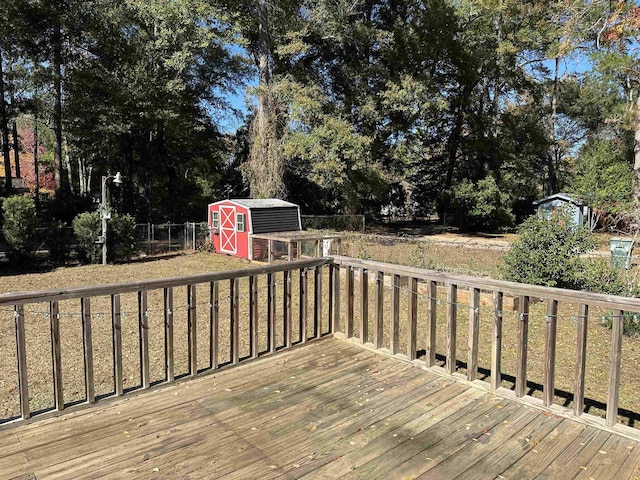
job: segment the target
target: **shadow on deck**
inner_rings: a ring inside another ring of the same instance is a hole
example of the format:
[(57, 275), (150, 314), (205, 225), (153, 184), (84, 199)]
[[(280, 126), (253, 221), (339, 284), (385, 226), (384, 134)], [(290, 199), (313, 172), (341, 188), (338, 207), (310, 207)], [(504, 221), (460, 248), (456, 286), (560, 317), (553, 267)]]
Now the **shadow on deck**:
[(491, 478), (580, 478), (609, 479), (636, 478), (640, 464), (640, 443), (497, 395), (364, 348), (349, 341), (329, 337), (234, 368), (73, 413), (1, 431), (0, 478), (137, 478), (207, 478), (243, 479), (256, 478)]

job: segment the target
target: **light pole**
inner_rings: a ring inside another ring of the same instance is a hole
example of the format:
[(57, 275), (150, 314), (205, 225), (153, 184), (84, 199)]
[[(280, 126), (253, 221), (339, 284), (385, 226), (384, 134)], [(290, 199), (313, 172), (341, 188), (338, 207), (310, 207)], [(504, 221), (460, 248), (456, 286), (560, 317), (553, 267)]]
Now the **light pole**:
[(102, 243), (102, 264), (107, 265), (107, 220), (111, 218), (111, 212), (109, 206), (109, 197), (107, 194), (107, 183), (110, 179), (116, 185), (120, 185), (123, 183), (121, 174), (118, 171), (115, 176), (110, 175), (108, 176), (102, 176), (101, 191), (102, 198), (100, 210), (101, 224), (101, 236), (98, 243)]

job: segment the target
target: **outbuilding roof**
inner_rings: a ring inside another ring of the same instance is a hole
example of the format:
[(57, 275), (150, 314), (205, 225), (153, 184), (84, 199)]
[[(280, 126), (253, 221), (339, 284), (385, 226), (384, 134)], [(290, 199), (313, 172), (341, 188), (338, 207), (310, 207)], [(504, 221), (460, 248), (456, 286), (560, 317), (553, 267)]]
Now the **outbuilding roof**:
[(557, 193), (552, 195), (539, 199), (533, 202), (533, 205), (537, 205), (546, 203), (550, 201), (557, 200), (563, 200), (567, 202), (575, 204), (577, 206), (583, 206), (587, 204), (583, 200), (572, 197), (566, 193)]
[(278, 199), (229, 199), (228, 201), (232, 202), (250, 209), (255, 208), (272, 208), (293, 207), (298, 208), (298, 205)]

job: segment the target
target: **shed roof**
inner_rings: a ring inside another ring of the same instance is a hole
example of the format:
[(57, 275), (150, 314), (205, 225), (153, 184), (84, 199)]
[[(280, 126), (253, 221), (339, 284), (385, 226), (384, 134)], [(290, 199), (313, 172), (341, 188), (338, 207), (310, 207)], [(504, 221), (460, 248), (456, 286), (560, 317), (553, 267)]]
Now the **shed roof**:
[(583, 206), (587, 204), (583, 200), (572, 197), (566, 193), (557, 193), (552, 195), (539, 199), (533, 202), (533, 205), (537, 205), (546, 203), (550, 201), (557, 200), (563, 200), (567, 202), (575, 204), (577, 206)]
[(230, 199), (226, 201), (232, 202), (250, 209), (255, 208), (272, 208), (293, 207), (298, 208), (298, 205), (278, 199)]

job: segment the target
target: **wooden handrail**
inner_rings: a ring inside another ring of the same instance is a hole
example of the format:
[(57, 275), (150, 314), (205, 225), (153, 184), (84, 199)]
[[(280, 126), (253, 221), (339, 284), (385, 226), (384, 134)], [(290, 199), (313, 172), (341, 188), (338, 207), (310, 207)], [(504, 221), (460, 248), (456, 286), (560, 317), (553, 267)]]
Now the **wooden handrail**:
[[(193, 377), (205, 371), (220, 369), (220, 321), (228, 322), (230, 355), (229, 366), (308, 340), (306, 332), (308, 299), (307, 274), (313, 271), (314, 297), (312, 302), (313, 338), (331, 332), (331, 318), (327, 323), (329, 327), (323, 330), (322, 287), (323, 268), (332, 265), (331, 258), (314, 258), (271, 265), (179, 277), (115, 284), (4, 294), (0, 295), (0, 308), (14, 317), (16, 333), (15, 348), (17, 365), (19, 421), (42, 416), (43, 412), (34, 413), (30, 404), (29, 364), (28, 351), (26, 315), (32, 312), (41, 314), (40, 309), (27, 306), (45, 304), (48, 311), (52, 360), (53, 404), (47, 412), (60, 412), (68, 408), (65, 402), (60, 315), (81, 317), (82, 343), (79, 350), (83, 363), (85, 403), (92, 404), (105, 395), (96, 391), (97, 383), (94, 362), (94, 319), (106, 314), (95, 312), (96, 301), (92, 310), (92, 300), (101, 297), (109, 302), (113, 369), (113, 390), (109, 396), (125, 396), (125, 356), (131, 361), (131, 356), (123, 354), (123, 326), (122, 295), (128, 293), (137, 294), (136, 314), (139, 355), (133, 365), (139, 367), (140, 384), (132, 389), (149, 389), (153, 383), (150, 366), (151, 356), (149, 311), (156, 311), (163, 320), (162, 331), (154, 334), (165, 334), (163, 343), (165, 376), (159, 383), (172, 383), (181, 372), (176, 372), (174, 356), (187, 357), (187, 375)], [(187, 341), (183, 344), (174, 343), (174, 301), (178, 287), (186, 288), (186, 319)], [(198, 369), (203, 342), (198, 340), (199, 324), (206, 318), (209, 324), (208, 367)], [(220, 286), (223, 281), (229, 281), (228, 318), (220, 318)], [(261, 275), (265, 276), (266, 302), (258, 303), (258, 282)], [(266, 351), (259, 351), (259, 331), (265, 332)], [(246, 320), (240, 316), (242, 302), (242, 312), (248, 311), (248, 334), (241, 326)], [(304, 279), (296, 293), (292, 287), (293, 278)], [(75, 306), (68, 304), (62, 313), (59, 301), (76, 300)], [(300, 333), (298, 339), (293, 336), (294, 317)], [(277, 293), (278, 277), (282, 279), (282, 293)], [(248, 356), (239, 350), (248, 344)], [(301, 306), (294, 311), (293, 297)], [(159, 298), (149, 294), (154, 291), (163, 295)], [(248, 335), (247, 342), (241, 341), (240, 335)], [(197, 307), (208, 302), (208, 309)], [(247, 293), (244, 286), (244, 278), (248, 281)], [(197, 299), (203, 297), (207, 300), (198, 304)], [(259, 330), (260, 321), (267, 328)]]
[(140, 291), (177, 287), (186, 285), (212, 282), (272, 273), (276, 273), (304, 268), (309, 269), (329, 264), (332, 259), (324, 257), (301, 260), (291, 262), (239, 269), (177, 277), (147, 280), (132, 282), (60, 289), (56, 289), (0, 294), (0, 306), (67, 300), (71, 299), (129, 293), (136, 293)]
[[(415, 362), (416, 354), (416, 318), (423, 315), (426, 326), (426, 341), (424, 362), (427, 367), (434, 367), (436, 357), (436, 308), (442, 300), (445, 320), (444, 372), (450, 375), (456, 374), (458, 361), (463, 357), (457, 353), (459, 296), (462, 288), (469, 290), (468, 315), (468, 334), (466, 379), (476, 382), (478, 369), (480, 297), (482, 291), (492, 293), (493, 297), (490, 307), (482, 311), (491, 312), (490, 317), (481, 319), (491, 324), (491, 380), (487, 387), (494, 390), (502, 387), (502, 354), (503, 298), (507, 295), (517, 300), (517, 335), (509, 342), (516, 347), (515, 396), (529, 402), (528, 387), (530, 302), (533, 297), (546, 300), (544, 340), (543, 406), (554, 407), (556, 367), (556, 342), (559, 302), (574, 305), (576, 309), (575, 321), (577, 334), (574, 373), (575, 382), (567, 389), (573, 393), (573, 410), (564, 409), (568, 415), (580, 417), (584, 416), (609, 427), (617, 425), (621, 378), (621, 362), (624, 316), (632, 312), (640, 312), (640, 299), (510, 282), (485, 278), (473, 277), (340, 256), (332, 257), (334, 271), (344, 270), (344, 283), (347, 296), (345, 307), (346, 325), (343, 330), (347, 337), (355, 337), (354, 331), (360, 331), (360, 341), (369, 343), (372, 348), (386, 348), (388, 352)], [(593, 307), (600, 307), (612, 311), (611, 351), (609, 361), (606, 421), (584, 414), (588, 324), (589, 310)], [(373, 324), (375, 332), (370, 343), (366, 334), (368, 325), (362, 325), (363, 319), (368, 322), (368, 294), (362, 291), (369, 288), (369, 282), (374, 282), (376, 312)], [(407, 317), (407, 328), (400, 329), (400, 299), (402, 290), (407, 293), (407, 310), (401, 314)], [(360, 326), (353, 317), (353, 289), (360, 291)], [(389, 319), (382, 321), (384, 286), (390, 289)], [(418, 282), (423, 284), (421, 295), (427, 297), (425, 313), (417, 313), (416, 297), (419, 291)], [(341, 275), (335, 275), (333, 299), (339, 298)], [(332, 305), (338, 319), (334, 324), (339, 325), (339, 305)], [(400, 353), (399, 348), (402, 343), (407, 344), (407, 354)], [(354, 278), (359, 278), (359, 288), (354, 288)], [(438, 294), (438, 285), (446, 291)], [(383, 345), (383, 338), (388, 338), (388, 345)], [(398, 337), (402, 330), (404, 338)]]

